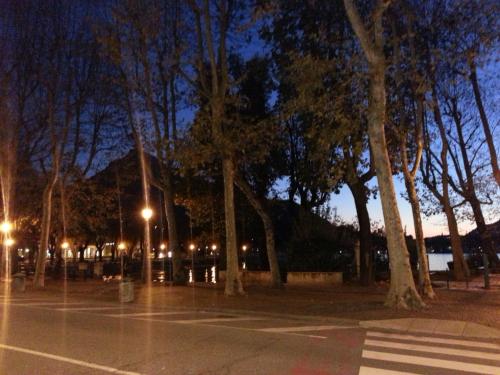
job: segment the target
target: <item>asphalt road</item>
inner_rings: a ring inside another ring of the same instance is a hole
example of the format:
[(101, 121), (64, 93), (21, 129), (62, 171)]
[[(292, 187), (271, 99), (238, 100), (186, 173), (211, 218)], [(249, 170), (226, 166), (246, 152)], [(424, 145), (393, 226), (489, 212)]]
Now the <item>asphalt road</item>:
[(44, 299), (25, 299), (16, 297), (0, 297), (0, 375), (75, 374), (136, 374), (273, 375), (324, 375), (331, 374), (382, 375), (419, 374), (449, 375), (454, 374), (500, 374), (500, 344), (484, 340), (465, 340), (460, 338), (401, 334), (362, 329), (352, 324), (263, 316), (216, 312), (189, 311), (176, 308), (166, 309), (133, 305), (107, 304), (94, 301)]

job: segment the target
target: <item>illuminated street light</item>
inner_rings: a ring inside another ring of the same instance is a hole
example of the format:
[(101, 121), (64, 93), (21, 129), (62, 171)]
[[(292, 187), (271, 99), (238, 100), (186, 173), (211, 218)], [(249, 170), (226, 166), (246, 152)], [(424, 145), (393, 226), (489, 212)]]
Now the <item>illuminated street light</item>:
[(167, 258), (172, 258), (172, 251), (168, 251), (167, 256), (169, 257)]
[(166, 248), (166, 246), (163, 242), (160, 246), (161, 251), (162, 250), (165, 250)]
[(124, 242), (120, 242), (118, 246), (118, 249), (121, 250), (125, 250), (126, 246)]
[(13, 245), (14, 245), (15, 241), (11, 238), (9, 238), (5, 240), (4, 245), (9, 247)]
[(247, 245), (243, 245), (242, 248), (242, 249), (245, 253), (247, 249)]
[(213, 251), (217, 250), (217, 246), (218, 245), (214, 244), (211, 246), (211, 248)]
[(194, 244), (190, 244), (189, 247), (190, 250), (193, 251), (195, 250), (195, 245)]
[(4, 234), (8, 234), (12, 229), (12, 223), (8, 222), (9, 221), (5, 221), (0, 224), (0, 229)]
[(143, 217), (147, 222), (153, 216), (153, 212), (151, 208), (147, 207), (141, 211), (142, 218)]
[(69, 247), (69, 243), (66, 241), (65, 241), (61, 244), (61, 248), (64, 250), (67, 250)]

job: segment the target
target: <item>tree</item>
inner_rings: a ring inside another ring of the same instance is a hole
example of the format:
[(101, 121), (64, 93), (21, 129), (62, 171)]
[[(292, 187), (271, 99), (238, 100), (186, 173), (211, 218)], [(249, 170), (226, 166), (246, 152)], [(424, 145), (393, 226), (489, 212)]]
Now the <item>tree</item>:
[[(424, 145), (423, 136), (425, 85), (422, 79), (422, 75), (417, 68), (418, 64), (415, 44), (413, 14), (407, 15), (407, 24), (402, 26), (407, 30), (400, 31), (396, 24), (396, 18), (400, 20), (406, 18), (397, 13), (392, 16), (392, 31), (394, 78), (394, 87), (395, 107), (394, 122), (399, 122), (399, 126), (394, 125), (399, 139), (399, 156), (408, 198), (412, 211), (418, 258), (419, 284), (423, 295), (431, 299), (435, 297), (431, 282), (421, 217), (420, 203), (416, 187), (416, 179), (420, 164)], [(408, 56), (404, 56), (404, 50), (409, 50)]]
[(368, 118), (368, 131), (372, 154), (379, 187), (387, 238), (391, 272), (391, 278), (390, 287), (386, 302), (388, 306), (407, 308), (418, 308), (424, 305), (415, 288), (414, 282), (410, 267), (409, 258), (396, 199), (384, 129), (386, 110), (385, 69), (385, 58), (383, 50), (383, 26), (382, 21), (383, 15), (390, 2), (381, 0), (377, 1), (370, 19), (371, 23), (371, 31), (368, 31), (359, 13), (352, 0), (344, 0), (345, 8), (353, 29), (359, 40), (368, 62), (370, 82)]
[[(181, 47), (178, 32), (180, 5), (178, 0), (162, 2), (152, 0), (143, 2), (139, 1), (128, 1), (114, 9), (115, 24), (111, 26), (114, 41), (120, 43), (123, 50), (119, 63), (122, 74), (122, 85), (127, 85), (129, 94), (135, 99), (130, 101), (134, 108), (132, 110), (147, 118), (147, 126), (143, 129), (142, 142), (151, 144), (159, 161), (160, 176), (158, 184), (164, 195), (164, 206), (168, 227), (168, 245), (173, 254), (173, 278), (175, 283), (181, 284), (185, 282), (180, 253), (175, 213), (173, 180), (174, 146), (177, 139), (177, 127), (176, 110), (177, 102), (176, 83), (178, 60)], [(136, 124), (132, 132), (135, 139), (138, 134)], [(135, 141), (137, 149), (144, 148)]]
[[(341, 2), (324, 1), (311, 3), (303, 2), (277, 1), (277, 8), (272, 14), (272, 22), (262, 30), (262, 36), (272, 44), (272, 54), (276, 69), (276, 78), (279, 83), (279, 97), (276, 104), (285, 136), (285, 174), (290, 178), (289, 199), (291, 208), (296, 197), (300, 198), (302, 211), (297, 218), (312, 218), (308, 211), (319, 207), (325, 203), (332, 191), (337, 191), (342, 183), (346, 183), (353, 195), (358, 216), (360, 248), (362, 262), (360, 266), (362, 284), (369, 285), (373, 280), (373, 254), (371, 247), (370, 217), (366, 206), (371, 192), (365, 184), (373, 177), (366, 134), (366, 97), (365, 92), (366, 78), (357, 71), (357, 62), (360, 58)], [(297, 226), (306, 237), (310, 235), (311, 223), (297, 220)]]
[(243, 3), (233, 0), (202, 1), (192, 0), (189, 3), (195, 29), (194, 60), (194, 68), (196, 72), (196, 80), (189, 79), (185, 71), (182, 75), (189, 80), (198, 93), (206, 102), (206, 115), (207, 127), (206, 132), (210, 134), (210, 140), (213, 147), (217, 151), (222, 163), (222, 170), (224, 185), (225, 227), (226, 237), (226, 258), (227, 262), (225, 291), (225, 295), (245, 294), (238, 269), (238, 260), (234, 195), (234, 184), (236, 169), (233, 146), (230, 141), (231, 125), (227, 118), (227, 104), (228, 96), (231, 85), (228, 61), (227, 42), (229, 34), (237, 18), (238, 8), (243, 7)]

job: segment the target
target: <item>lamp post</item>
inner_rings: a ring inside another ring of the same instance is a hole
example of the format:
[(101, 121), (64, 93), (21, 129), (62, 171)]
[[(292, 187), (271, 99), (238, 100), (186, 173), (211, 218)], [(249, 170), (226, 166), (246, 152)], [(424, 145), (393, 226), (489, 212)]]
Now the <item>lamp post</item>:
[(189, 246), (189, 248), (192, 254), (192, 260), (191, 277), (192, 284), (194, 287), (195, 280), (194, 263), (194, 254), (195, 246), (192, 242)]
[(169, 280), (172, 281), (173, 281), (172, 268), (172, 251), (168, 251), (167, 255), (169, 260)]
[(118, 248), (120, 252), (120, 259), (121, 275), (121, 279), (123, 282), (124, 274), (124, 251), (126, 248), (126, 244), (122, 241), (118, 244)]
[(4, 238), (3, 245), (4, 243), (5, 263), (5, 269), (0, 271), (0, 273), (4, 273), (6, 279), (10, 279), (10, 247), (14, 244), (14, 240), (10, 237), (10, 233), (13, 228), (12, 223), (6, 220), (0, 224), (0, 231), (4, 234)]
[(246, 255), (247, 245), (243, 245), (242, 247), (243, 253), (243, 270), (246, 270)]
[(142, 275), (142, 281), (149, 284), (151, 281), (151, 264), (150, 262), (151, 238), (149, 222), (153, 215), (153, 210), (147, 206), (142, 209), (141, 214), (145, 221), (144, 242), (143, 254)]
[(69, 244), (65, 239), (61, 245), (61, 249), (63, 250), (64, 274), (64, 280), (68, 279), (67, 278), (67, 252), (69, 248)]
[(212, 282), (215, 283), (216, 283), (216, 277), (217, 273), (216, 268), (216, 258), (217, 252), (216, 254), (217, 249), (217, 245), (216, 244), (212, 244), (211, 248), (212, 250), (213, 259), (214, 263), (213, 267)]

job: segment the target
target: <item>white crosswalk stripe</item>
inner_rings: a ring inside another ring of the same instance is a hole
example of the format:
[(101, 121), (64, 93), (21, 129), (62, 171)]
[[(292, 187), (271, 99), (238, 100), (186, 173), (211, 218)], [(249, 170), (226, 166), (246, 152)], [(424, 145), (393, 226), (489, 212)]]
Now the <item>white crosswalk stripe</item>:
[(421, 374), (425, 367), (427, 373), (439, 374), (439, 371), (464, 371), (479, 374), (485, 374), (500, 375), (500, 345), (493, 342), (451, 339), (433, 336), (421, 336), (370, 331), (366, 335), (362, 352), (362, 364), (359, 370), (359, 375), (408, 375)]

